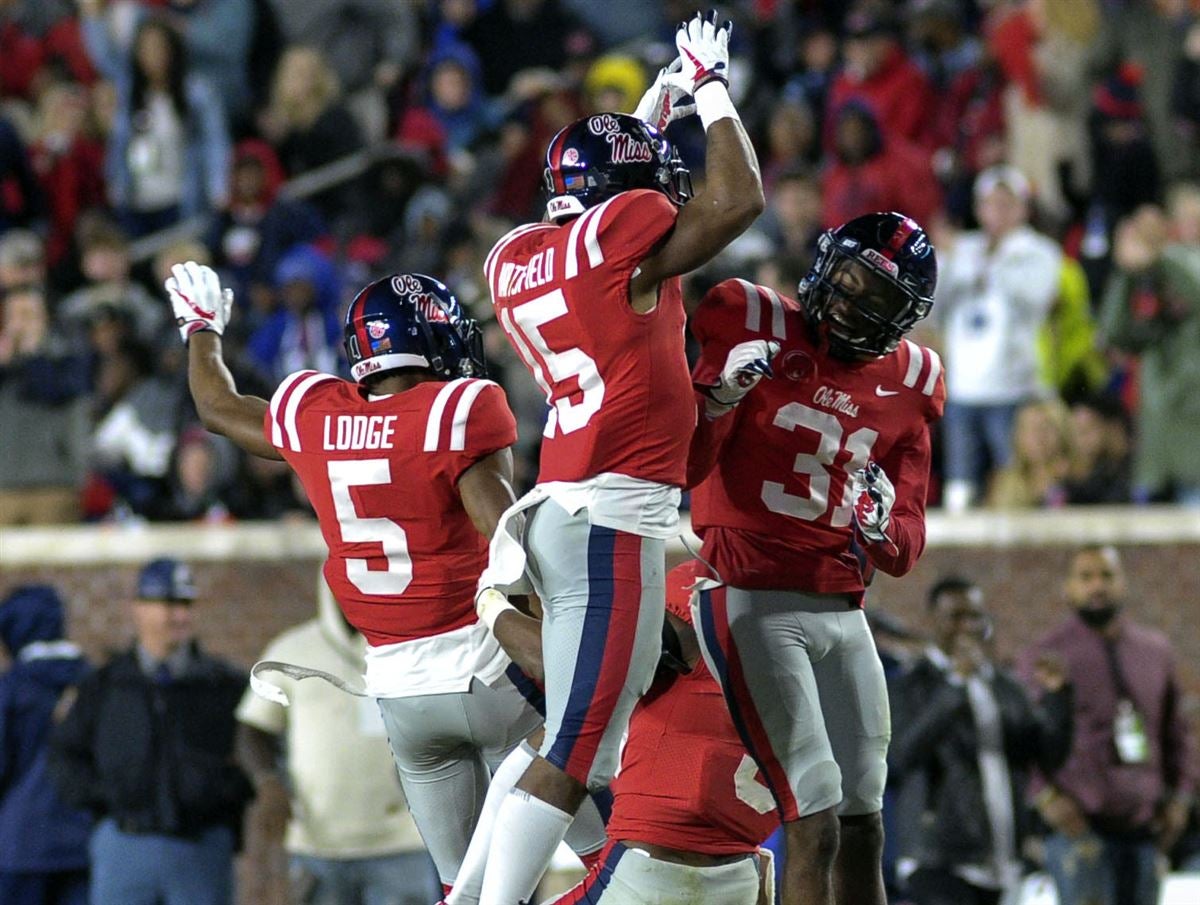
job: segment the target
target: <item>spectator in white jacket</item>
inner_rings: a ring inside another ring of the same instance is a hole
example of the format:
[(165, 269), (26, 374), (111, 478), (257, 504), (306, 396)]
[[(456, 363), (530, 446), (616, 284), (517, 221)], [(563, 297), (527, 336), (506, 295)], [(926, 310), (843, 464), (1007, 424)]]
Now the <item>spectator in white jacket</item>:
[(1060, 246), (1028, 225), (1030, 185), (1017, 168), (1001, 164), (981, 172), (974, 186), (975, 213), (982, 229), (961, 234), (941, 255), (939, 281), (934, 311), (940, 317), (947, 368), (947, 401), (944, 420), (946, 507), (960, 511), (982, 495), (990, 471), (1008, 465), (1015, 413), (1022, 404), (1047, 393), (1038, 378), (1036, 337), (1058, 293), (1062, 256)]

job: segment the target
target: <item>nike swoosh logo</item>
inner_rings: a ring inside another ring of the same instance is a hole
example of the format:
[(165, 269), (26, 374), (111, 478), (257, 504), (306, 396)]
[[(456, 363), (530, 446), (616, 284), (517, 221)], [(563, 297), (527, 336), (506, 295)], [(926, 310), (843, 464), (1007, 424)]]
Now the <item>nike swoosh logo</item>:
[(899, 391), (884, 390), (881, 386), (877, 385), (875, 389), (876, 396), (884, 397), (897, 395)]

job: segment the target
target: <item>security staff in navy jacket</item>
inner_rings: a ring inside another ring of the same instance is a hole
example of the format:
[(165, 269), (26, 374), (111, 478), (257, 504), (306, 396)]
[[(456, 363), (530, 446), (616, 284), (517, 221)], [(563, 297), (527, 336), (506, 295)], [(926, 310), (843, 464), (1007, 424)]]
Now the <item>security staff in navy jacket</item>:
[(237, 845), (244, 807), (253, 794), (248, 779), (234, 762), (235, 710), (246, 684), (246, 674), (200, 650), (192, 632), (192, 606), (196, 593), (188, 566), (171, 559), (156, 559), (142, 570), (132, 611), (138, 639), (132, 649), (115, 657), (81, 684), (77, 701), (53, 737), (51, 769), (66, 800), (91, 810), (99, 819), (92, 842), (92, 905), (228, 905), (232, 900), (232, 855)]
[(45, 585), (25, 585), (15, 588), (0, 604), (0, 639), (13, 662), (11, 669), (0, 676), (0, 901), (6, 905), (85, 905), (87, 893), (87, 843), (92, 821), (87, 814), (64, 803), (47, 773), (47, 748), (52, 724), (65, 708), (88, 667), (79, 648), (64, 639), (63, 602), (54, 588)]

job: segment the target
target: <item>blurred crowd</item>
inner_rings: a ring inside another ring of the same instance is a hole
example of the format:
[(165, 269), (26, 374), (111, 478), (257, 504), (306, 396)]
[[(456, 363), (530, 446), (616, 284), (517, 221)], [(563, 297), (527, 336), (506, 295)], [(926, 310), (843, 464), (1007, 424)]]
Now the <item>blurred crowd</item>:
[[(226, 345), (240, 385), (267, 396), (282, 376), (302, 366), (344, 373), (339, 321), (344, 304), (365, 281), (401, 269), (440, 276), (482, 322), (491, 318), (480, 266), (490, 244), (515, 222), (540, 218), (542, 151), (556, 130), (586, 111), (631, 110), (657, 69), (674, 56), (673, 28), (693, 7), (672, 0), (0, 0), (0, 423), (0, 524), (86, 520), (209, 520), (307, 517), (308, 506), (282, 464), (248, 460), (198, 427), (185, 389), (184, 360), (159, 287), (172, 264), (189, 258), (213, 264), (240, 300)], [(938, 441), (934, 505), (1016, 507), (1163, 501), (1200, 504), (1200, 462), (1189, 446), (1200, 422), (1200, 132), (1200, 4), (1185, 0), (738, 0), (723, 5), (735, 21), (731, 89), (760, 157), (768, 203), (761, 220), (685, 287), (692, 294), (735, 272), (793, 295), (823, 229), (865, 211), (899, 209), (921, 220), (937, 241), (942, 277), (933, 316), (918, 339), (940, 350), (947, 366), (949, 402)], [(519, 478), (532, 483), (545, 403), (494, 328), (487, 348), (520, 422)], [(685, 120), (668, 130), (698, 180), (703, 178), (703, 131)]]

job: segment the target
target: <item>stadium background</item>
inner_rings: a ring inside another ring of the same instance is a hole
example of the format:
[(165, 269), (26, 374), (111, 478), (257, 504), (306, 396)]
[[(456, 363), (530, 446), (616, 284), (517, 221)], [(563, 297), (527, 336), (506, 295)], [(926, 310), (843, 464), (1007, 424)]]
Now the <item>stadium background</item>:
[[(33, 579), (55, 582), (69, 599), (71, 634), (97, 659), (128, 639), (120, 608), (139, 564), (161, 552), (194, 561), (204, 602), (197, 623), (210, 648), (248, 666), (273, 634), (311, 615), (321, 540), (288, 476), (251, 463), (198, 429), (185, 392), (179, 347), (159, 286), (171, 262), (209, 259), (240, 293), (229, 345), (242, 384), (263, 392), (299, 363), (344, 371), (335, 322), (353, 291), (370, 277), (405, 268), (442, 275), (479, 319), (489, 319), (479, 265), (491, 242), (514, 222), (537, 216), (540, 152), (557, 127), (588, 110), (631, 109), (655, 70), (672, 56), (672, 25), (692, 12), (689, 3), (639, 0), (146, 0), (0, 0), (0, 431), (0, 588)], [(1162, 440), (1141, 432), (1140, 361), (1098, 331), (1124, 223), (1163, 231), (1156, 241), (1199, 252), (1200, 10), (1187, 0), (917, 0), (848, 4), (826, 0), (746, 0), (721, 5), (735, 20), (733, 92), (760, 156), (769, 204), (763, 219), (684, 289), (692, 294), (733, 273), (793, 294), (820, 229), (866, 209), (900, 208), (925, 220), (944, 249), (975, 224), (971, 187), (981, 169), (1008, 161), (1026, 176), (1034, 225), (1082, 267), (1037, 330), (1044, 421), (980, 497), (986, 508), (930, 516), (931, 549), (909, 578), (876, 582), (870, 604), (922, 632), (924, 591), (942, 573), (963, 572), (981, 583), (996, 614), (999, 652), (1010, 655), (1061, 617), (1058, 591), (1071, 545), (1111, 540), (1125, 553), (1136, 617), (1172, 636), (1196, 721), (1200, 664), (1200, 513), (1168, 502), (1196, 502), (1200, 476), (1183, 472), (1140, 484), (1134, 464)], [(145, 16), (177, 30), (188, 53), (184, 82), (208, 85), (180, 106), (183, 131), (161, 148), (185, 162), (136, 190), (126, 139), (146, 122), (127, 90), (130, 41)], [(532, 481), (543, 409), (539, 394), (493, 329), (488, 347), (521, 424), (520, 477)], [(279, 880), (252, 839), (239, 889), (243, 902), (270, 902)], [(670, 132), (702, 181), (703, 133), (686, 122)], [(1089, 407), (1106, 425), (1100, 449), (1074, 442)], [(1183, 298), (1171, 328), (1185, 333), (1200, 310), (1200, 298)], [(858, 144), (837, 134), (843, 114), (869, 126)], [(944, 437), (939, 438), (932, 503), (941, 503)], [(920, 337), (953, 358), (935, 324)], [(31, 394), (21, 363), (43, 363)], [(16, 310), (42, 317), (40, 328), (17, 322)], [(1097, 498), (1137, 506), (1088, 508)]]

